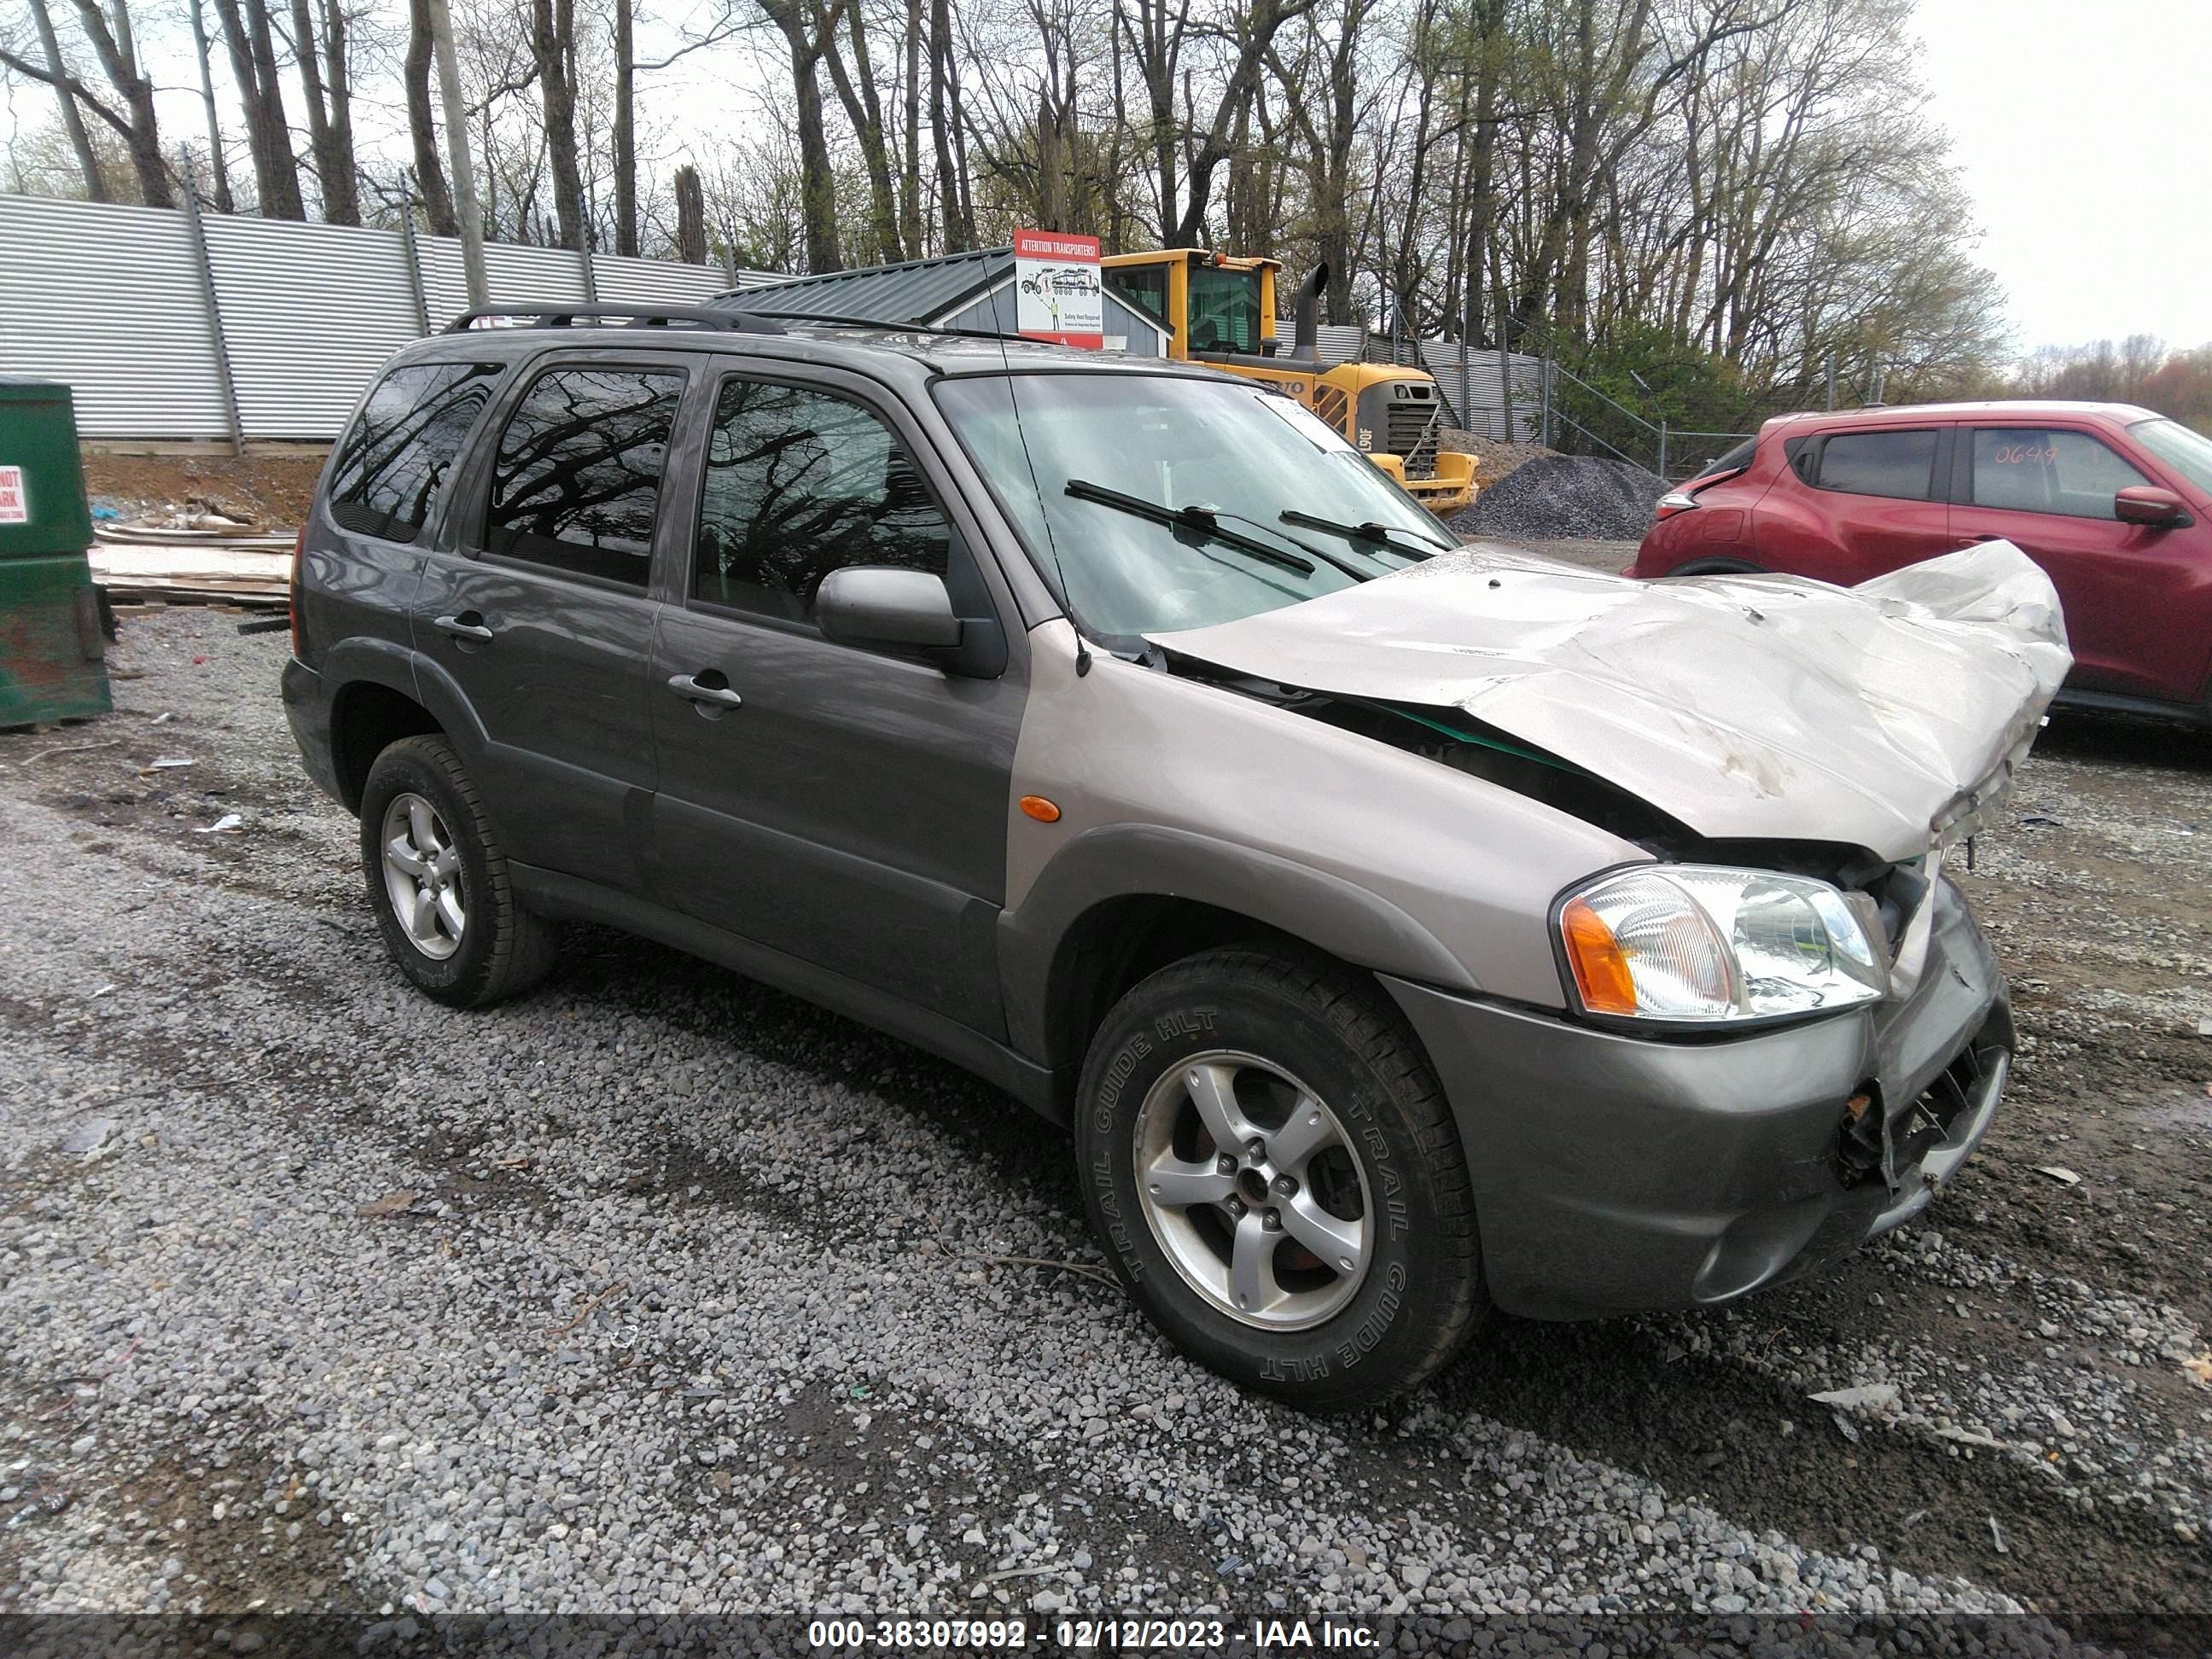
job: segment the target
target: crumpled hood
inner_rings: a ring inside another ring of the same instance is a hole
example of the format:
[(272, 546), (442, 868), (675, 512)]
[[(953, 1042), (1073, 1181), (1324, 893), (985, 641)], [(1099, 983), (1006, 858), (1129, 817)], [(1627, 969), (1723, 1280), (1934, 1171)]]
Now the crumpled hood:
[(1322, 598), (1212, 627), (1146, 636), (1167, 651), (1228, 671), (1327, 694), (1459, 710), (1610, 781), (1706, 836), (1845, 842), (1899, 860), (1970, 830), (2008, 787), (2071, 661), (2057, 598), (2044, 571), (2008, 543), (1992, 541), (1847, 588), (1782, 575), (1722, 575), (1650, 582), (1590, 572), (1506, 548), (1476, 544)]

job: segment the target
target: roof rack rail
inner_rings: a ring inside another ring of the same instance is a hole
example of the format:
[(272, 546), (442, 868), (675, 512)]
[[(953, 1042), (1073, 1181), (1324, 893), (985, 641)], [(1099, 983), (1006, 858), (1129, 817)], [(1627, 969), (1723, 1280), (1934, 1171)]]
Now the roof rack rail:
[(590, 305), (548, 307), (518, 306), (473, 310), (462, 313), (442, 331), (449, 334), (468, 331), (479, 321), (499, 319), (533, 319), (537, 326), (558, 327), (621, 319), (629, 327), (658, 327), (681, 323), (726, 331), (780, 334), (786, 331), (780, 325), (767, 318), (730, 311), (693, 307), (629, 307)]

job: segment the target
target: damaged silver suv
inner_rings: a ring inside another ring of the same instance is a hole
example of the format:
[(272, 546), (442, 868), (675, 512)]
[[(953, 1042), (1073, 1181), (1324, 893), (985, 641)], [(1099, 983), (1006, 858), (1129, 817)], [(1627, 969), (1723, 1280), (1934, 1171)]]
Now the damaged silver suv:
[(1315, 1408), (1365, 1403), (1435, 1372), (1499, 1309), (1548, 1318), (1724, 1302), (1826, 1261), (1917, 1212), (1987, 1128), (2014, 1046), (2002, 980), (1944, 864), (2010, 779), (2069, 661), (2049, 582), (2008, 546), (1986, 545), (1847, 591), (1771, 575), (1636, 583), (1452, 539), (1328, 427), (1246, 380), (1017, 343), (762, 319), (708, 309), (633, 320), (580, 313), (453, 331), (403, 352), (374, 384), (331, 459), (303, 538), (283, 696), (310, 774), (359, 816), (368, 893), (392, 959), (428, 995), (471, 1006), (521, 992), (551, 967), (562, 920), (614, 924), (790, 989), (967, 1066), (1071, 1129), (1091, 1218), (1132, 1297), (1186, 1352), (1244, 1384)]

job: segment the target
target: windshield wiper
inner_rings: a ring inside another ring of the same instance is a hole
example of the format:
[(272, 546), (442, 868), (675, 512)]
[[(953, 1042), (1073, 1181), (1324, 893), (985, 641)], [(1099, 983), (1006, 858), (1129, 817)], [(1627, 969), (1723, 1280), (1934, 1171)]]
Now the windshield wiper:
[[(1413, 532), (1401, 531), (1373, 520), (1350, 525), (1296, 509), (1288, 509), (1279, 516), (1285, 523), (1322, 530), (1355, 540), (1378, 544), (1410, 558), (1424, 559), (1434, 556), (1436, 552), (1454, 550), (1446, 544), (1434, 543)], [(1416, 548), (1395, 539), (1400, 534), (1417, 538), (1428, 545)]]
[(1064, 490), (1068, 496), (1106, 506), (1167, 526), (1198, 532), (1266, 562), (1310, 576), (1316, 567), (1311, 560), (1223, 526), (1214, 511), (1199, 504), (1175, 509), (1083, 479), (1070, 479)]

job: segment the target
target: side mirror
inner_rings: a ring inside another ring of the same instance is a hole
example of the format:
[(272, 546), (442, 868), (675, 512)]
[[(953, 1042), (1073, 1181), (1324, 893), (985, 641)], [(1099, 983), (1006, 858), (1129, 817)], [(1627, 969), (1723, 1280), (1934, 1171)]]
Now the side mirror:
[(2160, 528), (2183, 526), (2191, 522), (2184, 502), (2176, 494), (2165, 489), (2148, 485), (2123, 488), (2117, 491), (2114, 499), (2115, 517), (2121, 522)]
[(849, 645), (916, 647), (948, 647), (959, 646), (963, 630), (943, 579), (927, 572), (887, 567), (845, 567), (831, 572), (821, 583), (815, 596), (815, 620), (825, 637)]

